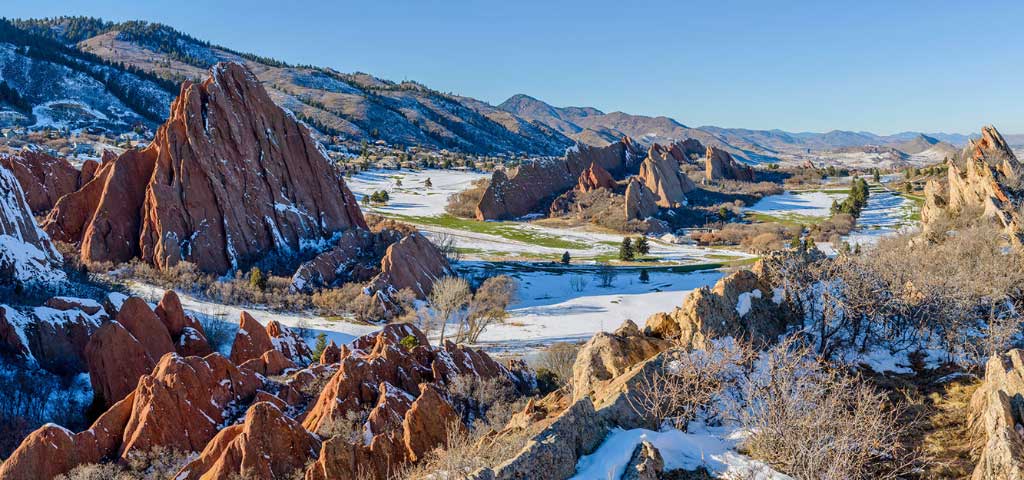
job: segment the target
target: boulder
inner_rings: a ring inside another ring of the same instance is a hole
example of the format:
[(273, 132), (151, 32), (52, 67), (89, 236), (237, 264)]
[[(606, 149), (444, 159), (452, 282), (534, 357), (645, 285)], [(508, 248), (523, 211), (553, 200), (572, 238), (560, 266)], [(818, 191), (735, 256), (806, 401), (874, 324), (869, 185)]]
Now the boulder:
[(116, 317), (118, 323), (127, 329), (131, 334), (143, 347), (148, 354), (155, 362), (165, 354), (174, 351), (174, 344), (168, 330), (157, 315), (143, 299), (136, 297), (131, 297), (122, 304)]
[(6, 289), (16, 284), (57, 284), (66, 280), (66, 275), (59, 268), (64, 260), (46, 233), (37, 226), (19, 182), (7, 168), (0, 166), (0, 289)]
[(343, 230), (367, 227), (358, 206), (339, 173), (300, 122), (276, 105), (254, 74), (238, 63), (220, 63), (211, 68), (211, 77), (202, 83), (184, 82), (167, 121), (159, 128), (153, 141), (144, 150), (130, 150), (112, 160), (105, 161), (92, 180), (75, 193), (61, 198), (48, 217), (44, 228), (58, 239), (81, 243), (82, 257), (85, 262), (121, 262), (136, 257), (159, 268), (169, 268), (184, 260), (196, 264), (201, 271), (220, 274), (274, 251), (297, 252), (304, 241), (323, 239)]
[(724, 179), (750, 182), (754, 181), (754, 173), (752, 168), (733, 159), (733, 157), (726, 151), (717, 147), (708, 145), (706, 149), (705, 156), (705, 176), (706, 180), (713, 180)]
[(774, 343), (793, 316), (793, 310), (780, 293), (770, 288), (766, 281), (750, 270), (740, 270), (719, 280), (713, 288), (703, 287), (690, 293), (682, 305), (670, 313), (658, 313), (648, 318), (645, 330), (651, 335), (663, 338), (673, 339), (679, 344), (687, 348), (704, 348), (709, 339), (730, 336), (739, 339), (749, 340), (759, 345)]
[(240, 315), (239, 327), (232, 345), (230, 357), (231, 361), (237, 365), (241, 365), (250, 360), (257, 359), (262, 356), (264, 352), (274, 349), (274, 345), (266, 329), (247, 312), (243, 311)]
[(971, 397), (969, 426), (975, 445), (980, 453), (971, 480), (1024, 480), (1024, 438), (1021, 434), (1024, 418), (1019, 402), (1024, 394), (1024, 351), (1014, 349), (1005, 354), (992, 356), (987, 363), (984, 381)]
[(288, 370), (296, 369), (296, 365), (280, 351), (275, 349), (271, 349), (263, 353), (260, 357), (249, 360), (240, 365), (239, 368), (252, 371), (264, 376), (275, 376), (280, 375)]
[(664, 462), (659, 451), (654, 445), (647, 441), (643, 441), (635, 447), (630, 459), (623, 474), (620, 478), (622, 480), (659, 480), (662, 476), (664, 469)]
[(432, 290), (434, 282), (443, 277), (456, 275), (445, 255), (424, 236), (418, 232), (406, 236), (396, 243), (389, 246), (380, 264), (380, 273), (370, 281), (370, 291), (390, 298), (397, 292), (403, 289), (410, 289), (419, 299), (426, 299)]
[(633, 366), (656, 355), (671, 345), (669, 341), (643, 335), (633, 321), (627, 320), (613, 333), (599, 332), (581, 347), (573, 367), (572, 389), (574, 401), (591, 395), (604, 384), (609, 382)]
[(31, 211), (35, 214), (41, 214), (53, 208), (57, 200), (64, 195), (76, 191), (85, 183), (83, 174), (64, 158), (56, 158), (39, 151), (24, 150), (15, 155), (4, 154), (0, 155), (0, 164), (12, 172), (21, 186)]
[(124, 398), (136, 388), (139, 378), (151, 371), (156, 363), (143, 345), (122, 325), (117, 321), (104, 324), (90, 338), (85, 350), (85, 356), (95, 397), (103, 400), (108, 407)]
[(179, 480), (227, 480), (237, 478), (291, 478), (305, 467), (308, 460), (317, 458), (321, 443), (317, 438), (302, 428), (300, 424), (283, 413), (278, 406), (268, 402), (257, 402), (246, 412), (244, 423), (221, 430), (202, 452), (198, 458), (183, 468), (175, 478)]
[(663, 208), (676, 208), (687, 204), (685, 194), (697, 188), (692, 181), (680, 170), (679, 162), (671, 157), (668, 150), (658, 144), (654, 144), (649, 150), (648, 155), (645, 160), (641, 163), (638, 178), (643, 185), (652, 193), (656, 205)]
[(319, 361), (322, 364), (332, 364), (340, 362), (341, 356), (341, 350), (332, 339), (326, 346), (322, 352)]

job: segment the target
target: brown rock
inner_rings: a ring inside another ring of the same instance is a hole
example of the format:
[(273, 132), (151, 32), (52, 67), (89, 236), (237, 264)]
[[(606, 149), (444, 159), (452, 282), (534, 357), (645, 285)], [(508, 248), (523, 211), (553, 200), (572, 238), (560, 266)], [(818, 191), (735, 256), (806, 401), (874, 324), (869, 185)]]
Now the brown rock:
[(664, 469), (664, 462), (659, 451), (654, 445), (647, 441), (643, 441), (635, 447), (625, 471), (621, 477), (621, 480), (659, 480), (662, 476)]
[(580, 174), (576, 188), (582, 192), (587, 192), (599, 189), (599, 188), (614, 189), (617, 185), (615, 180), (609, 172), (595, 163), (591, 163), (589, 167)]
[(298, 121), (275, 105), (256, 77), (237, 63), (214, 65), (209, 79), (199, 84), (186, 81), (171, 108), (170, 117), (146, 149), (129, 151), (113, 160), (106, 159), (92, 180), (80, 190), (59, 200), (45, 223), (47, 231), (63, 241), (81, 241), (83, 260), (90, 262), (122, 262), (136, 256), (162, 269), (188, 260), (205, 272), (222, 273), (273, 251), (298, 251), (301, 240), (325, 238), (341, 230), (367, 227), (357, 203), (330, 162)]
[(312, 361), (312, 352), (307, 343), (297, 331), (288, 328), (273, 320), (267, 324), (266, 329), (268, 335), (275, 349), (281, 352), (288, 360), (305, 365)]
[(260, 324), (247, 312), (243, 311), (240, 316), (240, 323), (236, 336), (232, 345), (230, 358), (233, 363), (240, 365), (249, 360), (256, 359), (262, 356), (264, 352), (274, 349), (274, 346), (269, 335), (264, 327)]
[(195, 327), (198, 322), (188, 321), (179, 298), (173, 290), (167, 290), (158, 304), (154, 311), (156, 315), (164, 325), (169, 334), (173, 337), (178, 337), (182, 334), (182, 330), (187, 326)]
[(433, 384), (422, 384), (420, 388), (421, 394), (408, 410), (402, 423), (403, 431), (403, 441), (406, 447), (408, 461), (415, 462), (422, 459), (425, 454), (436, 447), (445, 445), (451, 429), (465, 430), (460, 417)]
[(320, 442), (272, 403), (260, 402), (250, 407), (242, 424), (224, 429), (215, 437), (196, 460), (183, 468), (175, 478), (183, 480), (228, 480), (234, 478), (287, 478), (303, 468), (308, 460), (316, 458), (320, 447)]
[(382, 382), (379, 387), (379, 396), (376, 404), (371, 410), (366, 422), (370, 433), (374, 435), (393, 431), (400, 427), (406, 415), (417, 398), (387, 382)]
[(709, 145), (706, 150), (705, 159), (705, 178), (709, 180), (726, 179), (751, 182), (754, 181), (754, 173), (752, 168), (734, 160), (732, 156), (724, 150)]
[(642, 220), (652, 216), (657, 213), (658, 209), (657, 200), (653, 192), (649, 189), (636, 177), (630, 177), (625, 193), (625, 212), (627, 221), (635, 219)]
[(182, 356), (195, 356), (204, 357), (214, 352), (209, 344), (208, 340), (202, 332), (192, 327), (184, 327), (181, 334), (175, 342), (175, 351)]
[(0, 286), (6, 290), (17, 283), (25, 284), (40, 283), (60, 283), (67, 278), (59, 268), (63, 259), (52, 243), (48, 235), (36, 225), (35, 220), (26, 202), (25, 196), (18, 181), (10, 171), (0, 164), (0, 236), (11, 237), (0, 243)]
[(81, 182), (81, 173), (64, 158), (56, 158), (41, 152), (25, 150), (16, 155), (0, 154), (0, 164), (12, 171), (22, 188), (29, 206), (33, 213), (40, 214), (51, 209), (60, 197), (77, 190), (86, 182)]
[(118, 322), (127, 329), (142, 346), (154, 361), (160, 358), (165, 354), (174, 351), (174, 344), (168, 331), (157, 315), (143, 299), (136, 297), (130, 297), (122, 305), (116, 317)]
[(455, 275), (448, 261), (438, 248), (420, 233), (414, 233), (389, 246), (380, 264), (380, 273), (370, 283), (370, 290), (389, 298), (399, 291), (408, 288), (420, 299), (426, 299), (432, 289), (434, 282), (442, 277)]
[[(0, 351), (17, 360), (33, 364), (60, 375), (71, 375), (87, 371), (85, 348), (91, 335), (98, 330), (107, 317), (95, 302), (65, 297), (55, 297), (46, 302), (65, 308), (40, 307), (20, 312), (6, 306), (0, 306)], [(82, 309), (76, 308), (75, 304), (80, 304)], [(95, 312), (89, 315), (85, 310)]]
[(987, 363), (984, 382), (972, 396), (970, 404), (971, 417), (969, 423), (974, 442), (980, 452), (972, 478), (973, 480), (1024, 479), (1024, 439), (1019, 432), (1024, 421), (1016, 401), (1024, 394), (1024, 352), (1014, 349), (1005, 354), (991, 357)]
[(668, 341), (643, 335), (632, 320), (628, 320), (613, 333), (598, 332), (580, 349), (573, 367), (573, 399), (577, 400), (592, 394), (602, 386), (623, 373), (631, 367), (652, 357), (670, 346)]
[(272, 349), (265, 352), (259, 358), (248, 360), (238, 367), (242, 369), (247, 369), (265, 376), (277, 376), (288, 370), (296, 368), (296, 366), (291, 360), (278, 350)]
[(104, 325), (91, 336), (85, 350), (85, 356), (95, 397), (103, 399), (106, 405), (110, 406), (126, 396), (134, 390), (140, 377), (151, 371), (156, 363), (146, 349), (129, 331), (118, 322), (111, 322)]
[(312, 293), (318, 289), (328, 287), (335, 287), (348, 282), (363, 282), (368, 281), (380, 273), (380, 262), (389, 246), (401, 239), (401, 234), (394, 230), (384, 230), (376, 233), (360, 229), (353, 229), (345, 232), (340, 236), (334, 247), (318, 255), (298, 268), (292, 278), (291, 289), (302, 293)]
[(51, 308), (62, 311), (79, 310), (90, 316), (97, 314), (103, 309), (101, 305), (96, 302), (91, 300), (66, 297), (53, 297), (44, 302), (44, 305)]
[(332, 364), (340, 362), (341, 356), (341, 351), (332, 339), (321, 353), (321, 356), (319, 362), (322, 364)]

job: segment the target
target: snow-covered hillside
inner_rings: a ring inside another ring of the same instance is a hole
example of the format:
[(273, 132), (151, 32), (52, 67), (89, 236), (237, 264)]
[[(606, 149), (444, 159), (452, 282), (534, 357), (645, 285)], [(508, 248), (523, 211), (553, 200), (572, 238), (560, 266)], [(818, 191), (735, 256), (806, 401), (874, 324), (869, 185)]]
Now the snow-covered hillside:
[(51, 243), (48, 235), (37, 226), (31, 213), (20, 185), (12, 173), (0, 165), (0, 284), (6, 286), (15, 283), (26, 284), (62, 282), (65, 278), (65, 273), (57, 268), (62, 256)]

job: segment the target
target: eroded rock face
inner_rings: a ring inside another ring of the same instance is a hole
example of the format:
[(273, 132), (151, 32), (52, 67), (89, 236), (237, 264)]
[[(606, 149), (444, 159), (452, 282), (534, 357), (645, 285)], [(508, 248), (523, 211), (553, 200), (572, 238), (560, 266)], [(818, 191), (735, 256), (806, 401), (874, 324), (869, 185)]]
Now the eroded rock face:
[(582, 192), (587, 192), (603, 188), (611, 190), (615, 188), (617, 184), (615, 180), (609, 172), (596, 163), (592, 163), (589, 167), (580, 174), (577, 184), (576, 189)]
[(389, 246), (380, 264), (380, 273), (370, 281), (370, 290), (390, 298), (395, 293), (403, 289), (410, 289), (419, 299), (426, 299), (432, 290), (434, 282), (442, 277), (455, 275), (446, 257), (422, 234), (414, 233), (406, 236), (396, 243)]
[(925, 190), (925, 202), (921, 213), (923, 226), (926, 234), (933, 229), (937, 220), (944, 216), (955, 217), (965, 214), (978, 215), (995, 219), (1004, 229), (1016, 246), (1024, 247), (1024, 218), (1019, 207), (1024, 203), (1013, 191), (1024, 172), (1024, 168), (996, 129), (990, 125), (982, 128), (982, 139), (971, 141), (961, 154), (961, 161), (947, 159), (948, 173), (945, 185), (936, 180), (929, 181)]
[(970, 402), (971, 414), (969, 425), (980, 455), (972, 476), (972, 480), (1024, 479), (1024, 438), (1020, 434), (1024, 420), (1018, 401), (1024, 394), (1024, 352), (1014, 349), (1002, 355), (993, 356), (987, 363), (984, 382), (973, 395)]
[(53, 157), (41, 152), (25, 150), (16, 155), (0, 154), (0, 164), (10, 170), (18, 180), (25, 194), (26, 200), (33, 214), (41, 214), (51, 209), (60, 197), (77, 190), (88, 180), (89, 172), (81, 172), (73, 166), (66, 159)]
[(628, 137), (603, 147), (593, 147), (585, 145), (578, 145), (567, 150), (565, 158), (554, 160), (534, 160), (520, 165), (510, 176), (501, 170), (495, 171), (490, 183), (477, 207), (477, 220), (500, 220), (518, 218), (543, 209), (545, 202), (549, 202), (562, 193), (576, 186), (582, 173), (593, 164), (615, 176), (635, 172), (639, 157), (632, 141)]
[(774, 290), (754, 272), (747, 270), (740, 270), (718, 281), (713, 288), (703, 287), (690, 293), (685, 300), (682, 307), (677, 307), (673, 312), (656, 314), (648, 319), (645, 330), (649, 335), (674, 340), (685, 348), (704, 348), (710, 339), (731, 336), (752, 341), (756, 344), (771, 344), (783, 333), (788, 322), (792, 317), (792, 310), (780, 292)]
[(175, 478), (179, 480), (228, 480), (234, 478), (289, 478), (304, 468), (307, 460), (317, 457), (320, 445), (319, 440), (304, 429), (300, 424), (283, 413), (278, 406), (268, 402), (258, 402), (251, 406), (247, 412), (243, 423), (223, 429), (206, 447), (198, 458), (183, 468)]
[(297, 333), (275, 321), (269, 322), (266, 327), (262, 325), (246, 312), (241, 312), (239, 326), (231, 350), (231, 361), (237, 365), (242, 365), (251, 360), (259, 359), (267, 352), (271, 350), (277, 350), (287, 359), (292, 362), (305, 365), (311, 361), (312, 353), (306, 343)]
[(705, 157), (705, 179), (710, 180), (725, 179), (751, 182), (755, 179), (753, 169), (749, 166), (736, 161), (729, 153), (716, 147), (708, 145), (706, 150)]
[(668, 340), (645, 336), (631, 320), (627, 320), (614, 333), (598, 332), (580, 349), (573, 367), (573, 398), (577, 400), (592, 394), (604, 384), (612, 380), (633, 366), (667, 349), (671, 344)]
[(343, 233), (332, 248), (318, 255), (311, 260), (302, 264), (293, 275), (291, 288), (297, 292), (311, 293), (321, 288), (334, 287), (347, 282), (366, 282), (380, 273), (380, 259), (384, 257), (388, 247), (401, 239), (401, 234), (393, 230), (384, 230), (380, 232), (372, 232), (360, 229), (352, 229)]
[(625, 193), (625, 214), (627, 220), (637, 219), (642, 220), (652, 216), (658, 212), (657, 200), (653, 192), (649, 189), (638, 178), (634, 177), (629, 180)]
[(70, 375), (87, 371), (85, 349), (90, 337), (109, 317), (98, 303), (88, 300), (63, 297), (55, 297), (47, 301), (47, 305), (19, 311), (10, 306), (0, 305), (0, 350), (13, 360), (40, 367), (57, 374)]
[[(324, 441), (319, 459), (307, 473), (307, 480), (354, 478), (361, 471), (366, 478), (382, 479), (399, 464), (420, 459), (424, 453), (446, 441), (448, 427), (463, 428), (460, 418), (438, 386), (451, 382), (457, 375), (474, 375), (484, 379), (500, 376), (511, 379), (508, 371), (484, 353), (448, 344), (441, 348), (429, 347), (423, 334), (410, 325), (388, 325), (381, 332), (356, 339), (350, 351), (343, 347), (340, 367), (324, 388), (304, 419), (303, 426), (311, 432), (326, 435), (351, 412), (370, 411), (368, 424), (369, 441), (352, 444), (340, 436)], [(408, 350), (398, 342), (409, 335), (418, 339), (418, 346)]]
[(301, 241), (321, 239), (351, 228), (367, 228), (356, 202), (339, 174), (300, 123), (274, 104), (255, 76), (239, 64), (229, 63), (215, 65), (208, 80), (198, 84), (186, 81), (171, 108), (170, 118), (157, 132), (153, 142), (143, 150), (132, 150), (102, 165), (92, 180), (77, 192), (60, 199), (45, 223), (47, 231), (62, 240), (82, 242), (82, 259), (88, 262), (121, 262), (137, 256), (162, 269), (187, 260), (207, 272), (222, 273), (273, 251), (298, 251)]
[(66, 275), (58, 268), (63, 260), (46, 233), (37, 226), (21, 186), (15, 176), (6, 168), (0, 165), (0, 287), (9, 287), (17, 283), (25, 284), (42, 283), (59, 283), (66, 279)]
[(664, 462), (659, 451), (654, 445), (647, 441), (643, 441), (635, 447), (625, 471), (621, 477), (621, 480), (658, 480), (662, 475), (664, 468)]
[(640, 181), (653, 195), (656, 206), (664, 208), (677, 208), (687, 203), (685, 194), (696, 188), (692, 181), (680, 170), (678, 161), (669, 154), (669, 150), (655, 143), (649, 150), (647, 158), (641, 163), (638, 177)]

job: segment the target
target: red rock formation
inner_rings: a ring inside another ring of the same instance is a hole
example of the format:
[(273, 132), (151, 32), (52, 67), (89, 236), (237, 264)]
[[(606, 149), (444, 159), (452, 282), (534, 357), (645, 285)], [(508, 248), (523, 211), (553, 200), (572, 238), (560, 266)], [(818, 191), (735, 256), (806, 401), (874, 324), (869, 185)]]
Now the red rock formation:
[(370, 283), (370, 290), (390, 298), (397, 291), (408, 288), (420, 299), (425, 299), (429, 295), (436, 280), (446, 276), (453, 276), (454, 272), (445, 256), (422, 234), (414, 233), (408, 235), (398, 242), (389, 246), (380, 264), (380, 273)]
[(443, 398), (443, 394), (433, 384), (422, 384), (420, 388), (421, 393), (406, 413), (402, 424), (403, 436), (403, 442), (407, 450), (407, 459), (412, 462), (422, 459), (426, 453), (438, 446), (446, 443), (450, 429), (464, 430), (465, 426), (461, 422), (460, 418), (448, 401)]
[(609, 172), (597, 164), (593, 163), (585, 171), (580, 174), (576, 189), (582, 192), (587, 192), (601, 188), (605, 188), (610, 190), (616, 188), (616, 182)]
[(142, 345), (151, 358), (155, 361), (167, 353), (174, 351), (174, 344), (168, 331), (157, 315), (148, 305), (145, 301), (137, 297), (131, 297), (123, 303), (116, 317), (117, 321), (129, 331)]
[(277, 406), (267, 402), (259, 402), (250, 407), (243, 423), (222, 430), (209, 444), (198, 458), (183, 468), (175, 478), (179, 480), (229, 480), (235, 478), (258, 478), (262, 479), (287, 478), (304, 467), (308, 459), (316, 457), (321, 443), (296, 422), (284, 414)]
[(171, 108), (170, 118), (158, 131), (152, 143), (143, 150), (130, 150), (115, 160), (105, 161), (92, 180), (77, 192), (60, 199), (44, 225), (47, 231), (63, 241), (81, 241), (83, 261), (91, 262), (122, 262), (136, 256), (162, 269), (186, 260), (196, 264), (203, 271), (221, 273), (276, 250), (297, 251), (301, 240), (325, 238), (338, 231), (367, 227), (356, 202), (338, 173), (301, 124), (274, 104), (255, 76), (239, 64), (217, 64), (211, 71), (211, 78), (199, 84), (186, 81)]
[(151, 357), (144, 346), (124, 327), (118, 322), (111, 322), (104, 325), (91, 336), (85, 350), (85, 356), (95, 397), (104, 399), (106, 405), (111, 405), (123, 398), (135, 389), (139, 378), (149, 372), (155, 364), (155, 360)]
[(321, 353), (319, 363), (324, 364), (332, 364), (340, 362), (341, 356), (341, 351), (332, 339)]
[(54, 373), (68, 375), (86, 372), (85, 348), (90, 337), (108, 317), (96, 302), (64, 297), (54, 297), (45, 303), (62, 308), (43, 306), (20, 312), (10, 307), (0, 305), (0, 352), (17, 361), (36, 365)]
[(343, 232), (333, 248), (318, 255), (311, 260), (302, 264), (293, 275), (291, 288), (297, 292), (312, 293), (317, 289), (337, 286), (343, 283), (355, 281), (360, 282), (368, 281), (380, 273), (379, 264), (388, 247), (402, 238), (401, 234), (394, 230), (385, 230), (378, 232), (356, 229)]
[(705, 148), (697, 139), (689, 138), (679, 142), (674, 142), (669, 147), (669, 152), (673, 159), (681, 164), (685, 163), (696, 164), (698, 159), (704, 156), (706, 152)]
[(707, 146), (705, 156), (705, 176), (706, 180), (726, 179), (751, 182), (754, 181), (754, 173), (751, 167), (734, 160), (732, 156), (726, 151), (713, 146)]
[(641, 165), (638, 177), (643, 184), (653, 195), (656, 205), (663, 208), (677, 208), (687, 203), (685, 194), (696, 188), (692, 181), (680, 170), (678, 162), (671, 157), (666, 149), (655, 143), (649, 150), (648, 155)]
[(272, 349), (266, 351), (258, 358), (249, 360), (238, 367), (255, 372), (265, 376), (274, 376), (279, 375), (288, 370), (296, 368), (295, 364), (279, 350)]
[(246, 312), (241, 312), (240, 323), (231, 351), (231, 360), (238, 365), (242, 365), (251, 360), (260, 359), (267, 351), (275, 350), (283, 354), (284, 358), (292, 362), (305, 365), (311, 362), (312, 353), (305, 341), (298, 333), (281, 325), (276, 321), (269, 322), (265, 328), (250, 315)]
[(79, 465), (97, 463), (103, 459), (115, 455), (121, 442), (121, 436), (132, 410), (135, 395), (129, 395), (100, 416), (88, 430), (75, 434), (58, 425), (47, 424), (30, 434), (0, 467), (0, 480), (14, 480), (33, 479), (48, 480), (65, 473)]
[(66, 159), (53, 157), (41, 152), (25, 150), (16, 155), (0, 154), (0, 164), (11, 170), (23, 189), (27, 201), (32, 212), (38, 214), (45, 212), (51, 209), (60, 197), (79, 189), (87, 180), (83, 180), (85, 175), (73, 166)]
[(629, 181), (625, 193), (625, 214), (627, 220), (643, 220), (657, 213), (658, 207), (654, 194), (636, 177), (632, 177)]
[(495, 172), (477, 207), (476, 216), (478, 220), (498, 220), (516, 218), (535, 212), (561, 193), (574, 187), (583, 171), (593, 164), (613, 174), (634, 173), (639, 157), (630, 138), (626, 137), (619, 141), (603, 147), (593, 147), (585, 145), (578, 145), (568, 150), (565, 159), (555, 160), (535, 160), (522, 164), (509, 176), (501, 170)]
[(183, 356), (205, 356), (213, 352), (209, 345), (201, 324), (190, 316), (186, 315), (177, 294), (172, 290), (167, 290), (154, 311), (165, 327), (173, 340), (176, 351)]

